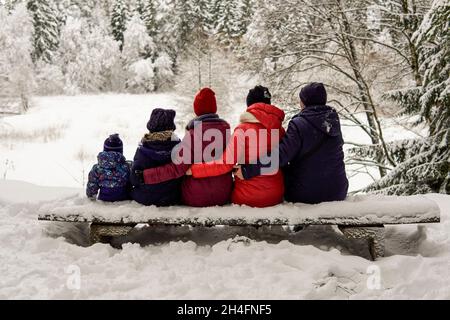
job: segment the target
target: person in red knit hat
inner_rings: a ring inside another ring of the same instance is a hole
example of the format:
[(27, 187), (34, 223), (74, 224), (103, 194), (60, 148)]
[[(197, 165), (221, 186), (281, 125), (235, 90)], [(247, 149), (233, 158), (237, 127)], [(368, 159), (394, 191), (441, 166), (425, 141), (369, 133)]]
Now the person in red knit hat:
[[(247, 108), (240, 118), (240, 123), (235, 130), (223, 155), (222, 159), (205, 163), (198, 163), (193, 165), (188, 173), (192, 173), (193, 177), (198, 179), (220, 175), (231, 172), (236, 164), (244, 164), (257, 163), (264, 156), (270, 153), (272, 146), (284, 136), (285, 132), (282, 124), (286, 114), (271, 103), (271, 95), (268, 88), (257, 85), (254, 89), (250, 90), (247, 99)], [(278, 168), (273, 175), (261, 175), (248, 180), (235, 179), (233, 192), (231, 198), (233, 204), (261, 208), (274, 206), (283, 202), (284, 190), (284, 175)], [(279, 134), (272, 137), (275, 132)]]
[[(231, 202), (231, 196), (233, 185), (233, 180), (231, 172), (213, 177), (209, 177), (198, 179), (185, 175), (193, 163), (204, 163), (211, 160), (203, 158), (203, 151), (212, 144), (217, 145), (217, 141), (209, 139), (204, 139), (205, 132), (212, 129), (220, 131), (223, 138), (218, 144), (222, 143), (222, 150), (216, 154), (216, 159), (220, 158), (227, 144), (227, 139), (230, 135), (230, 125), (224, 120), (217, 115), (217, 104), (214, 91), (209, 88), (204, 88), (198, 92), (194, 100), (193, 107), (196, 117), (186, 127), (187, 132), (181, 144), (182, 148), (182, 153), (186, 152), (190, 154), (190, 161), (171, 163), (160, 167), (144, 170), (144, 179), (145, 183), (150, 185), (162, 183), (176, 179), (183, 178), (181, 191), (183, 204), (194, 207), (202, 207), (219, 206), (227, 204)], [(194, 149), (196, 152), (201, 150), (202, 154), (194, 154)], [(197, 144), (201, 145), (201, 148), (194, 148)], [(182, 154), (182, 159), (185, 159), (184, 154)]]
[(200, 91), (196, 96), (194, 102), (194, 111), (197, 116), (201, 116), (207, 114), (216, 114), (217, 112), (217, 104), (215, 95), (214, 91), (209, 88), (205, 88), (200, 90)]

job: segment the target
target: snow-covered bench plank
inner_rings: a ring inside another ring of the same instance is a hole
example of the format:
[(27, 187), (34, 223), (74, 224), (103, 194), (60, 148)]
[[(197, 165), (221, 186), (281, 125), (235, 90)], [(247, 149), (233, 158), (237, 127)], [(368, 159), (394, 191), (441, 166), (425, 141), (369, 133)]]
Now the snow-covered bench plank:
[(217, 225), (236, 226), (252, 226), (281, 225), (298, 226), (321, 225), (337, 225), (345, 235), (352, 238), (366, 238), (369, 242), (372, 258), (384, 255), (384, 225), (435, 223), (440, 222), (440, 211), (436, 203), (423, 196), (399, 197), (373, 196), (353, 196), (342, 202), (323, 203), (316, 205), (294, 204), (288, 203), (269, 208), (259, 209), (245, 207), (233, 206), (206, 208), (174, 207), (167, 208), (145, 207), (133, 202), (111, 203), (94, 202), (80, 197), (67, 199), (45, 205), (39, 209), (39, 220), (67, 222), (82, 222), (91, 223), (91, 238), (93, 243), (111, 236), (125, 234), (138, 224), (161, 225), (184, 225), (212, 227)]

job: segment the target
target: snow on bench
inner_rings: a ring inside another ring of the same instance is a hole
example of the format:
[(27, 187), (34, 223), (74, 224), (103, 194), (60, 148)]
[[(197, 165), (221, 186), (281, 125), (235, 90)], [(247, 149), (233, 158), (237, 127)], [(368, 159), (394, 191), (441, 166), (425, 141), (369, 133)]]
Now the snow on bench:
[(369, 242), (369, 246), (373, 258), (384, 255), (384, 225), (435, 223), (440, 222), (440, 210), (436, 203), (424, 196), (395, 197), (367, 195), (350, 196), (346, 201), (325, 203), (313, 205), (285, 203), (274, 207), (260, 209), (229, 205), (231, 206), (204, 208), (193, 208), (180, 206), (167, 208), (145, 207), (133, 202), (110, 203), (94, 202), (82, 197), (69, 198), (43, 205), (39, 211), (39, 220), (66, 222), (82, 222), (91, 223), (91, 239), (93, 243), (102, 241), (113, 236), (125, 234), (138, 224), (161, 225), (185, 225), (210, 227), (219, 225), (234, 226), (252, 226), (275, 225), (303, 226), (316, 225), (337, 225), (346, 236), (352, 238), (366, 238)]

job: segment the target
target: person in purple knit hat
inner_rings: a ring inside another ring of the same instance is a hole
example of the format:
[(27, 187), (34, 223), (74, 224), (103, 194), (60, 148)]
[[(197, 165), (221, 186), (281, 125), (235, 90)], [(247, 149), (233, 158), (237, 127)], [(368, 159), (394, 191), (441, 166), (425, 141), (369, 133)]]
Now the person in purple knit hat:
[(181, 179), (175, 179), (157, 184), (151, 185), (145, 185), (143, 177), (143, 170), (159, 167), (172, 162), (171, 158), (172, 150), (180, 143), (180, 139), (175, 135), (176, 126), (174, 122), (176, 114), (174, 110), (158, 109), (154, 109), (147, 124), (148, 132), (143, 137), (139, 146), (136, 151), (131, 173), (131, 183), (133, 187), (131, 194), (132, 199), (141, 204), (148, 206), (153, 205), (161, 207), (179, 204), (180, 200), (181, 184)]

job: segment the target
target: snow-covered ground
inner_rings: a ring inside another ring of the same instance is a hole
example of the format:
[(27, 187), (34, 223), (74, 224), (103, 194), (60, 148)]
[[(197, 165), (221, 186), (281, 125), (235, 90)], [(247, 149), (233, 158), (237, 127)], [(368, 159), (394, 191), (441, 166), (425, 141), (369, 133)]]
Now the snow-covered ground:
[[(91, 96), (36, 98), (32, 109), (25, 115), (0, 119), (0, 288), (0, 299), (23, 298), (49, 298), (54, 299), (71, 298), (159, 298), (263, 299), (336, 298), (450, 298), (450, 195), (427, 195), (429, 199), (436, 201), (440, 207), (442, 223), (434, 225), (389, 227), (387, 231), (387, 257), (375, 262), (367, 260), (367, 248), (363, 243), (347, 240), (333, 227), (312, 227), (298, 234), (289, 235), (283, 230), (254, 230), (225, 228), (215, 229), (164, 229), (135, 231), (134, 239), (148, 247), (127, 243), (122, 251), (100, 244), (87, 248), (87, 226), (55, 223), (37, 222), (37, 214), (40, 208), (65, 197), (80, 193), (88, 172), (109, 133), (120, 132), (125, 144), (125, 155), (131, 159), (138, 142), (145, 131), (145, 126), (152, 109), (156, 107), (174, 107), (178, 113), (178, 133), (182, 135), (184, 126), (191, 116), (191, 101), (175, 100), (173, 95), (99, 95)], [(402, 130), (399, 126), (390, 125), (386, 133), (391, 138), (407, 137), (413, 134)], [(353, 128), (344, 128), (344, 135), (355, 142), (365, 142), (363, 136)], [(233, 126), (237, 123), (242, 105), (236, 105), (232, 114), (223, 115)], [(359, 176), (351, 180), (354, 189), (365, 185), (367, 177)], [(237, 234), (255, 239), (232, 242)]]
[[(44, 222), (37, 222), (36, 217), (39, 208), (56, 199), (82, 192), (76, 189), (44, 188), (21, 182), (0, 181), (0, 262), (0, 299), (24, 298), (43, 299), (242, 299), (402, 299), (417, 298), (421, 299), (450, 298), (450, 196), (432, 195), (426, 196), (439, 204), (442, 214), (442, 223), (425, 227), (407, 226), (388, 227), (387, 232), (387, 256), (373, 263), (367, 259), (367, 247), (360, 242), (347, 240), (332, 227), (312, 227), (295, 235), (288, 235), (283, 230), (209, 229), (161, 229), (136, 231), (134, 239), (148, 246), (142, 247), (138, 244), (126, 244), (122, 251), (100, 243), (87, 248), (87, 226)], [(236, 234), (254, 239), (232, 242)]]
[(47, 186), (55, 186), (82, 187), (92, 166), (95, 162), (97, 154), (102, 150), (104, 140), (112, 133), (119, 133), (124, 141), (124, 151), (127, 158), (132, 158), (138, 143), (146, 131), (146, 124), (153, 109), (158, 107), (167, 108), (173, 108), (180, 110), (177, 117), (179, 133), (183, 135), (183, 129), (190, 116), (191, 108), (178, 107), (185, 104), (168, 95), (97, 95), (95, 96), (70, 96), (35, 98), (32, 107), (27, 114), (0, 119), (0, 173), (2, 178), (21, 180)]

